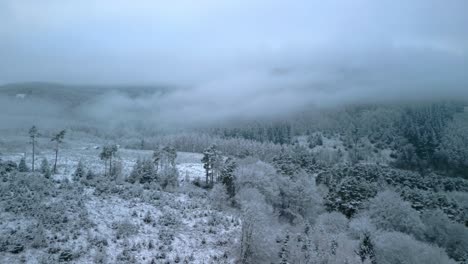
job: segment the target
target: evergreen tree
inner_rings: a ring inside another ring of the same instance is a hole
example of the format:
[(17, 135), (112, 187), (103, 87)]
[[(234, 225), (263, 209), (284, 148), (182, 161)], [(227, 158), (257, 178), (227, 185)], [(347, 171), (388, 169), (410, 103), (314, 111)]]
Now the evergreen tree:
[(27, 165), (24, 157), (22, 157), (18, 166), (18, 171), (21, 172), (29, 172), (29, 169)]
[(157, 180), (157, 175), (155, 169), (154, 163), (150, 160), (143, 160), (141, 163), (140, 167), (137, 172), (140, 174), (136, 177), (140, 180), (139, 181), (141, 184), (153, 182)]
[(289, 155), (283, 148), (283, 151), (278, 155), (273, 158), (273, 164), (277, 170), (277, 172), (283, 175), (292, 177), (294, 174), (298, 172), (299, 168), (294, 162), (294, 161), (291, 155)]
[(40, 170), (43, 175), (47, 178), (49, 178), (51, 177), (51, 173), (49, 164), (47, 159), (45, 158), (43, 158), (41, 164)]
[(221, 172), (221, 180), (226, 189), (227, 193), (229, 196), (231, 198), (235, 196), (235, 191), (234, 172), (237, 165), (233, 159), (232, 158), (228, 158), (225, 162), (223, 168)]
[(347, 176), (340, 182), (335, 186), (331, 186), (330, 190), (325, 199), (325, 206), (331, 211), (336, 210), (344, 214), (348, 217), (350, 217), (356, 213), (362, 206), (363, 203), (377, 194), (377, 187), (375, 183), (368, 182), (366, 179), (359, 177), (351, 176)]

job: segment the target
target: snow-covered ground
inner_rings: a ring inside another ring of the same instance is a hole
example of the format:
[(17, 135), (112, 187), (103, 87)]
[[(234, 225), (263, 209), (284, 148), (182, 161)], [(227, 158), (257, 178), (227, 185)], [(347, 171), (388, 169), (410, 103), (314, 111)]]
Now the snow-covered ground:
[[(93, 224), (72, 242), (63, 242), (63, 246), (80, 252), (79, 257), (73, 260), (74, 263), (96, 263), (100, 259), (105, 259), (106, 263), (127, 263), (126, 257), (133, 259), (138, 263), (151, 263), (152, 259), (159, 263), (230, 263), (234, 260), (232, 249), (240, 237), (240, 221), (236, 216), (213, 209), (209, 202), (207, 191), (192, 185), (186, 182), (203, 177), (204, 171), (201, 162), (202, 154), (179, 152), (176, 162), (182, 184), (180, 190), (172, 192), (145, 190), (141, 189), (141, 197), (127, 199), (119, 195), (107, 194), (100, 195), (95, 193), (93, 188), (86, 187), (80, 194), (87, 219)], [(86, 168), (99, 173), (104, 171), (104, 164), (99, 158), (100, 149), (95, 149), (95, 145), (73, 144), (73, 147), (62, 148), (59, 153), (57, 180), (71, 177), (79, 161), (83, 162)], [(0, 263), (21, 263), (22, 256), (27, 256), (28, 263), (38, 263), (48, 254), (54, 256), (50, 248), (34, 249), (26, 247), (20, 254), (0, 252)], [(152, 151), (124, 149), (118, 150), (118, 159), (122, 162), (124, 175), (128, 175), (137, 159), (142, 158), (151, 158)], [(16, 226), (31, 226), (36, 220), (18, 215), (0, 213), (0, 218), (6, 221), (0, 221), (0, 235), (10, 231), (13, 223), (21, 223)], [(36, 170), (40, 167), (41, 159), (46, 158), (53, 164), (54, 152), (50, 150), (44, 150), (36, 156)], [(25, 154), (17, 152), (2, 153), (2, 159), (18, 162)], [(31, 163), (31, 155), (27, 154), (26, 159), (29, 167)], [(49, 201), (61, 199), (51, 197)]]

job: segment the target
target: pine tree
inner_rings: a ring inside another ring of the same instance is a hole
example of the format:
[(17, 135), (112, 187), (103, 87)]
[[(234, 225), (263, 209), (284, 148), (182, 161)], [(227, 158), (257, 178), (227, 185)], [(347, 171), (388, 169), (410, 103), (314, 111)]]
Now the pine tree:
[(177, 153), (175, 148), (168, 146), (161, 148), (158, 147), (153, 153), (153, 161), (155, 165), (155, 168), (156, 172), (161, 171), (159, 170), (173, 169), (176, 167), (176, 163)]
[(29, 172), (29, 169), (27, 165), (24, 157), (22, 157), (18, 166), (18, 171), (21, 172)]
[(213, 186), (214, 182), (214, 179), (218, 179), (220, 175), (221, 167), (222, 169), (222, 157), (220, 151), (218, 151), (216, 146), (214, 145), (213, 145), (205, 149), (203, 153), (204, 155), (201, 161), (204, 163), (204, 166), (206, 178), (206, 186)]
[(47, 159), (45, 158), (43, 158), (41, 164), (40, 170), (41, 172), (45, 177), (45, 178), (49, 178), (51, 177), (51, 173), (49, 164)]
[[(110, 145), (104, 146), (100, 154), (100, 159), (104, 161), (105, 165), (105, 175), (109, 174), (110, 176), (112, 172), (112, 160), (117, 154), (118, 149), (117, 145), (113, 144), (114, 145)], [(109, 168), (107, 171), (107, 164), (109, 161)]]
[(59, 146), (63, 141), (66, 132), (64, 129), (53, 136), (51, 140), (53, 142), (55, 142), (55, 157), (53, 169), (53, 173), (56, 174), (57, 161), (58, 159)]

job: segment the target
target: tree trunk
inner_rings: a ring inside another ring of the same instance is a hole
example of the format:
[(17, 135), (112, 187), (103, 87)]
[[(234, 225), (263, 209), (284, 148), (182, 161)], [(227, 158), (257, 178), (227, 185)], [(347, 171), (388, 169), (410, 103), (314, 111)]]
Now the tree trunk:
[(104, 160), (105, 164), (104, 176), (108, 175), (107, 174), (107, 160)]
[(113, 175), (112, 174), (112, 156), (111, 154), (109, 161), (109, 176)]
[(53, 173), (56, 174), (56, 168), (58, 156), (58, 146), (57, 144), (55, 151), (55, 159), (54, 164)]
[(35, 139), (33, 136), (32, 141), (32, 170), (34, 173), (35, 169)]

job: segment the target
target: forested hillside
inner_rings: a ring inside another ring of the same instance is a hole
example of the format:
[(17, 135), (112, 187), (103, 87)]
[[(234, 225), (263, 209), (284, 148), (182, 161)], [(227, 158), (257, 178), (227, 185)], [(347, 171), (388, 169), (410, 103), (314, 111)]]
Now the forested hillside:
[[(462, 102), (447, 101), (406, 104), (357, 105), (325, 110), (306, 119), (304, 113), (279, 121), (239, 122), (239, 126), (198, 128), (191, 131), (148, 136), (143, 133), (128, 137), (116, 135), (104, 138), (68, 127), (64, 135), (39, 128), (20, 132), (18, 136), (2, 139), (1, 186), (2, 215), (0, 248), (2, 261), (12, 263), (27, 260), (32, 263), (71, 262), (122, 263), (271, 263), (465, 263), (468, 259), (468, 182), (467, 178), (468, 116)], [(32, 150), (36, 167), (32, 172)], [(57, 157), (56, 173), (53, 165)]]

